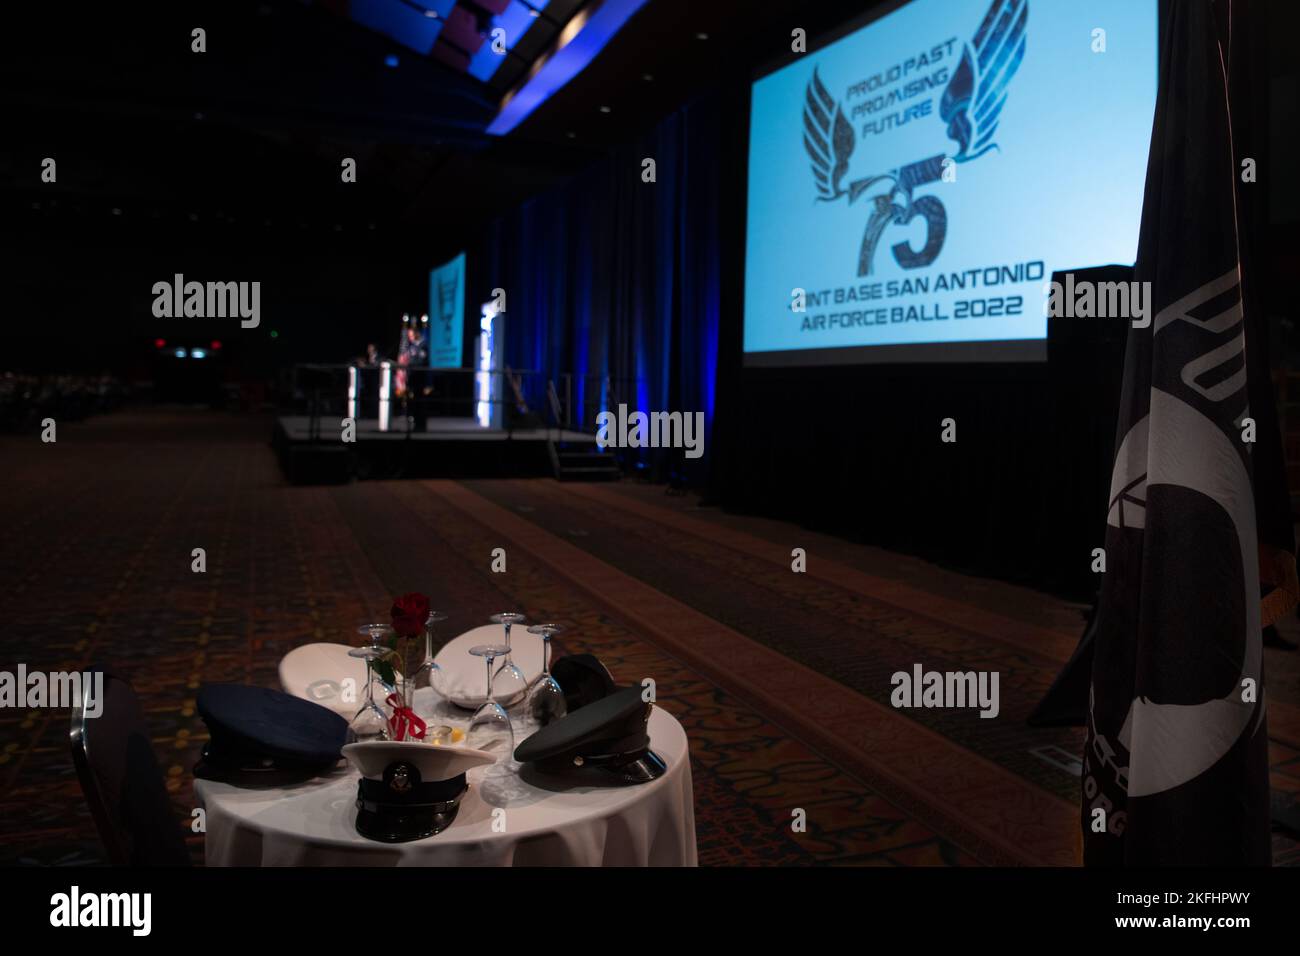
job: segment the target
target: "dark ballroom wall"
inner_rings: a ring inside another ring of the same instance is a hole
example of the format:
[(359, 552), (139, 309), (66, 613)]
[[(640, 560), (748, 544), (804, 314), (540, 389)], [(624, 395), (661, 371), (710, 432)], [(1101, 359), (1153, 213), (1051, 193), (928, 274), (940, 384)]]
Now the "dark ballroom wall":
[[(487, 301), (496, 287), (507, 291), (506, 363), (512, 368), (542, 372), (525, 383), (529, 406), (543, 408), (545, 380), (575, 374), (574, 406), (586, 411), (580, 426), (595, 431), (594, 415), (610, 397), (599, 391), (605, 378), (613, 379), (615, 403), (626, 403), (629, 409), (703, 412), (707, 434), (713, 420), (720, 303), (719, 227), (723, 125), (716, 100), (707, 97), (681, 109), (636, 140), (623, 145), (563, 187), (534, 199), (492, 225), (480, 264), (470, 275), (476, 303)], [(627, 455), (655, 477), (702, 483), (709, 443), (705, 442), (706, 458), (686, 460), (680, 450), (644, 449)], [(644, 180), (645, 159), (654, 159), (654, 182)]]

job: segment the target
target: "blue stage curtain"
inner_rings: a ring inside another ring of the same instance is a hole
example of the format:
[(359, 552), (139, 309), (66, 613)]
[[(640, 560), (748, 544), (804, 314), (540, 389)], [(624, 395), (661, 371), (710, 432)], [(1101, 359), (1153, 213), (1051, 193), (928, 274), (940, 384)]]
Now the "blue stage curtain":
[[(596, 412), (625, 403), (629, 410), (704, 412), (704, 456), (688, 461), (680, 450), (627, 450), (625, 454), (656, 478), (674, 477), (698, 485), (705, 480), (714, 410), (720, 304), (718, 171), (721, 136), (717, 104), (704, 99), (675, 112), (638, 141), (619, 148), (568, 183), (530, 201), (491, 224), (483, 286), (507, 291), (505, 364), (542, 373), (527, 379), (525, 398), (532, 409), (546, 408), (545, 381), (554, 379), (563, 399), (563, 374), (572, 372), (574, 408), (582, 411), (581, 429), (594, 432)], [(645, 159), (655, 160), (655, 182), (642, 181)]]

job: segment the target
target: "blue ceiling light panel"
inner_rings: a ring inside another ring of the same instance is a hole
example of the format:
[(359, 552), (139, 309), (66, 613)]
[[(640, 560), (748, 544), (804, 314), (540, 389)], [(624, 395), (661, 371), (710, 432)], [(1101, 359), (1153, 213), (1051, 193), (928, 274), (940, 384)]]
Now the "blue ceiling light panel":
[[(619, 31), (649, 0), (607, 0), (585, 3), (581, 0), (316, 0), (325, 8), (389, 39), (394, 43), (485, 85), (484, 95), (502, 104), (487, 132), (504, 136), (591, 63)], [(388, 67), (397, 68), (399, 57), (395, 52), (383, 60)]]
[(447, 17), (440, 39), (431, 52), (432, 57), (462, 72), (466, 72), (471, 58), (484, 45), (486, 32), (480, 25), (488, 22), (486, 13), (476, 6), (470, 7), (458, 4)]
[[(445, 0), (440, 4), (434, 0), (424, 3), (406, 3), (401, 0), (352, 0), (349, 6), (349, 16), (356, 22), (386, 36), (406, 48), (421, 54), (427, 54), (436, 40), (443, 23), (441, 5), (449, 12), (455, 0)], [(440, 14), (439, 18), (431, 18), (425, 15), (425, 9), (431, 9)]]
[(571, 30), (567, 26), (561, 35), (562, 44), (504, 105), (487, 131), (496, 135), (507, 134), (591, 63), (625, 24), (646, 4), (649, 0), (607, 0), (579, 26), (575, 35), (567, 36)]
[[(490, 80), (509, 54), (494, 52), (492, 41), (492, 31), (498, 28), (504, 30), (504, 42), (507, 51), (513, 48), (530, 28), (535, 25), (537, 18), (532, 16), (530, 7), (517, 0), (512, 0), (502, 14), (493, 17), (488, 32), (488, 40), (469, 61), (468, 73), (485, 82)], [(534, 0), (533, 7), (539, 10), (545, 7), (545, 0)]]

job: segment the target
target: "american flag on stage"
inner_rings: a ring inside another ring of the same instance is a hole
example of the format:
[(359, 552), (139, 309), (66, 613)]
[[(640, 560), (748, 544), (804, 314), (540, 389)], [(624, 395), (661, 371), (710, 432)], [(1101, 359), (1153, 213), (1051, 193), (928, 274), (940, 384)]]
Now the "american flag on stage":
[[(1263, 471), (1281, 467), (1280, 443), (1258, 317), (1243, 293), (1237, 193), (1240, 157), (1232, 153), (1227, 34), (1209, 0), (1174, 0), (1162, 8), (1159, 85), (1135, 278), (1150, 284), (1153, 318), (1147, 327), (1130, 329), (1105, 541), (1107, 561), (1099, 607), (1082, 780), (1081, 817), (1085, 862), (1091, 865), (1270, 863), (1266, 713), (1261, 627), (1290, 603), (1295, 576), (1288, 503), (1272, 493), (1285, 487)], [(1289, 582), (1261, 603), (1261, 569), (1266, 583)], [(1230, 21), (1232, 11), (1220, 3), (1219, 15)]]

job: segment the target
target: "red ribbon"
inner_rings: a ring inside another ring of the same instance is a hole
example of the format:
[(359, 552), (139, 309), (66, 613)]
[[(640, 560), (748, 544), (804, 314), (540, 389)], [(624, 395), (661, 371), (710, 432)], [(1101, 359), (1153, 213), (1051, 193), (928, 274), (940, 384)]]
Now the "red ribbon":
[(389, 723), (394, 735), (394, 740), (403, 741), (408, 737), (422, 739), (426, 736), (427, 723), (417, 715), (409, 708), (403, 705), (399, 696), (395, 693), (390, 695), (385, 699), (389, 706), (393, 708), (393, 714), (389, 719)]

